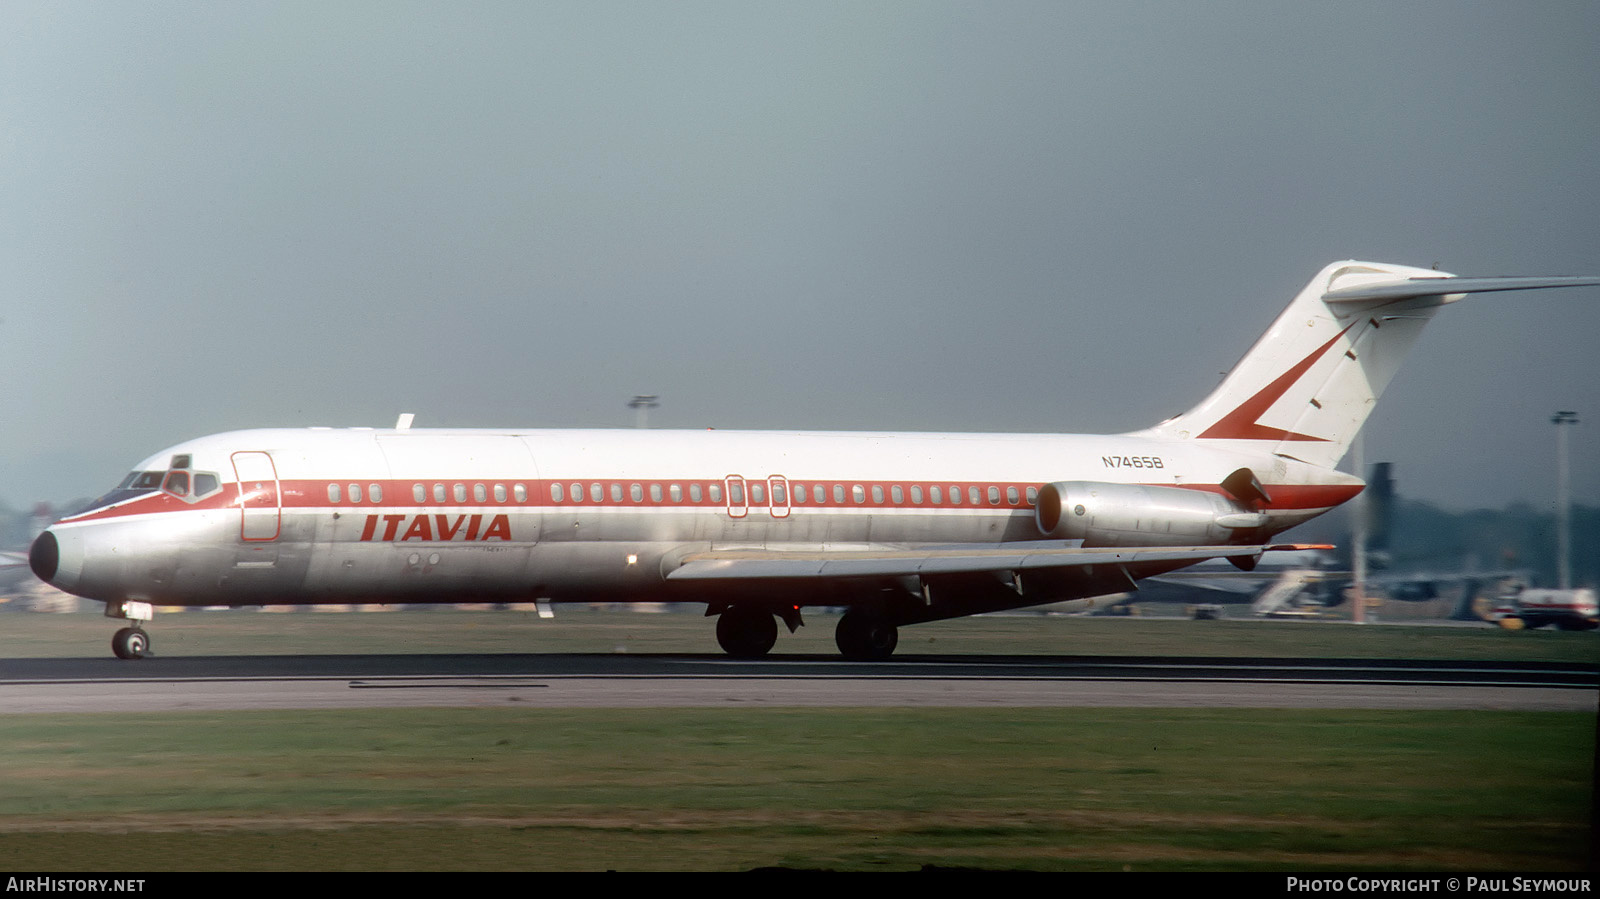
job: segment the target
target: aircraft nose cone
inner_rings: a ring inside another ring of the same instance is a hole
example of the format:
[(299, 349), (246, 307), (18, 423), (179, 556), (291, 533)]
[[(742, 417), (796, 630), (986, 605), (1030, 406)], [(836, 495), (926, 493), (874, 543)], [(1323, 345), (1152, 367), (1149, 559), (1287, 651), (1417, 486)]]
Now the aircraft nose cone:
[(56, 575), (60, 560), (59, 544), (54, 534), (46, 529), (32, 544), (29, 554), (30, 568), (39, 579), (49, 584)]

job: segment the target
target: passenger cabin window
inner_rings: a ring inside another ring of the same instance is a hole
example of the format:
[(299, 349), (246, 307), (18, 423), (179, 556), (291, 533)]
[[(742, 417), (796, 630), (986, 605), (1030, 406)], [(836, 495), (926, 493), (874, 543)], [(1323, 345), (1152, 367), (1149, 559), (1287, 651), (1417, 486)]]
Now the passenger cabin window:
[(652, 502), (658, 503), (662, 501), (663, 495), (662, 486), (658, 483), (652, 483), (649, 488), (650, 498)]
[(930, 488), (930, 499), (933, 504), (943, 504), (943, 496), (941, 487), (937, 485), (932, 485)]
[(589, 491), (592, 502), (600, 502), (604, 499), (603, 486), (597, 482), (591, 483)]
[(423, 484), (414, 484), (413, 491), (414, 501), (420, 504), (426, 502), (426, 489)]
[(681, 486), (677, 484), (671, 484), (669, 488), (669, 494), (670, 498), (673, 503), (680, 503), (683, 499), (683, 492)]
[(474, 501), (480, 503), (486, 502), (488, 497), (487, 488), (483, 483), (474, 484), (473, 491)]
[(623, 494), (622, 485), (615, 483), (610, 486), (611, 498), (612, 502), (621, 502), (623, 498)]
[(516, 502), (520, 504), (526, 502), (528, 496), (526, 488), (524, 484), (518, 483), (513, 486), (513, 496)]
[(358, 484), (353, 483), (348, 485), (348, 494), (349, 498), (352, 503), (360, 503), (363, 497), (362, 492), (362, 487)]
[[(338, 484), (330, 483), (327, 488), (327, 495), (330, 503), (339, 503), (341, 499), (340, 494), (340, 488)], [(169, 478), (169, 485), (172, 479)]]
[(975, 505), (980, 502), (980, 490), (975, 486), (969, 486), (968, 491), (968, 498), (970, 503)]
[[(570, 494), (573, 502), (582, 502), (584, 496), (582, 484), (574, 482), (570, 486)], [(497, 485), (497, 489), (500, 493), (503, 502), (503, 487)]]
[(765, 503), (765, 488), (759, 483), (750, 483), (750, 488), (751, 503), (759, 505)]
[(643, 489), (641, 485), (637, 483), (630, 484), (629, 493), (630, 498), (634, 503), (642, 502), (644, 497)]
[(891, 488), (891, 498), (894, 504), (899, 505), (903, 503), (904, 499), (904, 493), (901, 485), (893, 485)]
[(561, 484), (553, 482), (550, 486), (550, 493), (552, 501), (558, 503), (563, 502), (563, 488)]
[(988, 500), (991, 505), (999, 505), (1000, 501), (1000, 491), (998, 487), (994, 486), (990, 486), (987, 491)]
[(722, 501), (722, 487), (720, 483), (714, 483), (709, 486), (709, 498), (711, 502), (720, 504)]
[(1031, 506), (1036, 505), (1038, 492), (1038, 488), (1030, 486), (1026, 490), (1026, 503)]
[(826, 490), (823, 484), (814, 484), (812, 488), (812, 498), (815, 503), (822, 504), (826, 503)]
[(782, 483), (774, 483), (771, 486), (773, 504), (781, 506), (787, 503), (786, 494)]
[(703, 497), (701, 484), (696, 483), (692, 483), (689, 488), (690, 501), (694, 503), (698, 503), (702, 502)]
[(465, 485), (457, 483), (453, 487), (453, 496), (456, 503), (464, 503), (467, 498), (467, 489)]
[(1019, 494), (1017, 488), (1013, 486), (1006, 488), (1007, 503), (1011, 505), (1017, 505), (1019, 501)]
[[(506, 488), (504, 484), (495, 484), (493, 488), (493, 493), (495, 502), (500, 503), (506, 502), (508, 496)], [(581, 494), (577, 485), (573, 485), (574, 499), (580, 498)]]
[(382, 488), (378, 483), (368, 484), (368, 494), (369, 498), (372, 503), (382, 503)]
[(857, 484), (852, 486), (851, 491), (851, 496), (853, 501), (858, 504), (865, 502), (865, 491), (862, 485)]
[(446, 487), (442, 484), (435, 484), (433, 487), (433, 498), (435, 503), (444, 503), (446, 500)]
[(833, 502), (837, 504), (843, 504), (845, 500), (845, 489), (843, 485), (835, 484), (833, 488)]
[(911, 500), (913, 504), (919, 505), (923, 503), (923, 493), (920, 485), (913, 485), (910, 489)]
[(871, 489), (872, 499), (875, 504), (881, 504), (884, 500), (884, 492), (881, 485), (873, 485)]

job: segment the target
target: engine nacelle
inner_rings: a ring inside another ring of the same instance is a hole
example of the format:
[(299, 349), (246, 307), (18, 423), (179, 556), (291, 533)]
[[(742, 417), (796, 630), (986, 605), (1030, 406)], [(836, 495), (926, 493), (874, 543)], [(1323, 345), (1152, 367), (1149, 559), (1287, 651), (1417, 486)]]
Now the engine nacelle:
[(1043, 535), (1059, 539), (1082, 539), (1086, 545), (1214, 545), (1230, 543), (1239, 531), (1265, 525), (1266, 514), (1251, 511), (1220, 494), (1174, 487), (1074, 481), (1049, 483), (1040, 488), (1036, 505), (1036, 524)]

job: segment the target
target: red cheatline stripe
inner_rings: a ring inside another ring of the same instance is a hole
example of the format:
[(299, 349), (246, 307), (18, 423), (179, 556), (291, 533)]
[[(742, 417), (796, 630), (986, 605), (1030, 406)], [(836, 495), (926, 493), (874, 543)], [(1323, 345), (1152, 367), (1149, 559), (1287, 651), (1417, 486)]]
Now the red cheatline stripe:
[[(368, 511), (383, 509), (528, 509), (578, 511), (584, 508), (672, 508), (726, 510), (730, 506), (725, 481), (659, 480), (624, 481), (569, 478), (557, 480), (518, 481), (398, 480), (370, 481), (287, 480), (279, 482), (281, 508)], [(939, 481), (935, 482), (829, 481), (787, 480), (790, 503), (776, 507), (800, 512), (807, 509), (980, 510), (1031, 511), (1027, 490), (1041, 485), (1016, 482)], [(229, 482), (220, 492), (191, 503), (164, 493), (154, 493), (112, 507), (92, 511), (62, 521), (76, 523), (151, 514), (238, 508), (238, 486)], [(1340, 504), (1360, 492), (1359, 485), (1267, 485), (1274, 502), (1261, 508), (1269, 510), (1321, 509)], [(733, 507), (768, 511), (773, 505), (769, 484), (746, 479), (745, 502)], [(1183, 485), (1145, 484), (1149, 486), (1169, 486), (1227, 495), (1221, 485)], [(360, 483), (363, 502), (349, 502), (348, 490), (351, 483)], [(512, 489), (518, 484), (527, 488), (526, 501), (516, 502)], [(328, 484), (340, 485), (340, 502), (328, 500)], [(602, 486), (602, 501), (592, 501), (589, 489), (594, 483)], [(764, 489), (761, 501), (754, 501), (749, 489), (753, 482)], [(445, 487), (445, 502), (433, 501), (435, 484)], [(494, 500), (494, 486), (506, 487), (506, 501)], [(923, 503), (912, 503), (912, 486), (922, 488)], [(380, 486), (382, 502), (370, 501), (372, 484)], [(551, 485), (562, 485), (562, 501), (551, 499)], [(812, 486), (824, 486), (824, 500), (816, 503)], [(467, 500), (456, 501), (455, 485), (465, 486)], [(572, 500), (572, 484), (582, 486), (582, 501)], [(416, 501), (413, 488), (419, 483), (424, 487), (424, 501)], [(485, 486), (487, 500), (474, 500), (475, 488)], [(691, 484), (701, 487), (701, 500), (691, 501)], [(680, 486), (682, 501), (672, 501), (670, 487)], [(612, 500), (613, 484), (621, 486), (622, 501)], [(844, 501), (835, 501), (835, 486), (844, 487)], [(989, 501), (989, 488), (998, 489), (999, 503)], [(932, 502), (932, 487), (940, 488), (941, 502)], [(662, 499), (653, 501), (651, 487), (660, 487)], [(632, 487), (640, 486), (642, 499), (633, 501)], [(807, 492), (804, 502), (793, 499), (802, 487)], [(950, 502), (952, 488), (959, 491), (960, 503)], [(710, 499), (713, 485), (722, 491), (718, 500)], [(980, 500), (973, 504), (970, 489), (977, 488)], [(895, 502), (893, 488), (901, 487), (901, 501)], [(1017, 503), (1010, 503), (1008, 490), (1016, 490)], [(862, 502), (855, 501), (855, 487), (861, 487)], [(874, 500), (874, 488), (881, 490), (882, 500)], [(266, 511), (274, 508), (269, 499), (266, 506), (254, 507)]]

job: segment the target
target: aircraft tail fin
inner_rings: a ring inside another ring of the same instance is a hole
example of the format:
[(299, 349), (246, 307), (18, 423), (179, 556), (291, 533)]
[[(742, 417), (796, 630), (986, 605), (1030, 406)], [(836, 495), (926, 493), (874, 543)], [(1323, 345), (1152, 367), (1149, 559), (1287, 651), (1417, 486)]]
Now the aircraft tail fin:
[(1187, 412), (1144, 432), (1152, 435), (1235, 444), (1242, 450), (1271, 452), (1329, 468), (1337, 464), (1426, 324), (1441, 307), (1476, 292), (1600, 285), (1600, 278), (1461, 278), (1442, 272), (1383, 263), (1344, 261), (1325, 267), (1298, 295), (1210, 396)]

